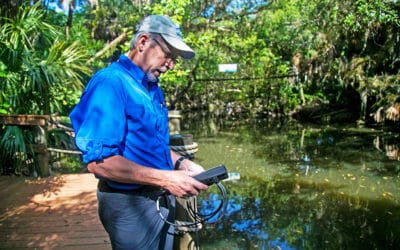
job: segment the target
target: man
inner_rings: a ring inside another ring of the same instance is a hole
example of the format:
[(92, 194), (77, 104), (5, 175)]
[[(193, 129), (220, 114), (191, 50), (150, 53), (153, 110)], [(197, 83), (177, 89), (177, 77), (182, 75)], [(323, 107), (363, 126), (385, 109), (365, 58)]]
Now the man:
[[(170, 221), (174, 220), (175, 197), (186, 197), (198, 195), (200, 191), (206, 190), (207, 186), (190, 177), (204, 170), (201, 166), (181, 157), (170, 150), (169, 145), (168, 112), (162, 92), (157, 83), (160, 75), (174, 69), (177, 56), (187, 59), (193, 58), (195, 53), (182, 39), (178, 28), (167, 16), (150, 15), (139, 24), (131, 41), (130, 50), (117, 61), (94, 75), (83, 93), (80, 101), (70, 114), (75, 133), (76, 144), (83, 154), (83, 161), (88, 164), (88, 170), (100, 178), (97, 193), (100, 219), (110, 237), (113, 249), (172, 249), (174, 228), (162, 219), (159, 213)], [(161, 189), (169, 191), (168, 202), (157, 211), (156, 202)]]

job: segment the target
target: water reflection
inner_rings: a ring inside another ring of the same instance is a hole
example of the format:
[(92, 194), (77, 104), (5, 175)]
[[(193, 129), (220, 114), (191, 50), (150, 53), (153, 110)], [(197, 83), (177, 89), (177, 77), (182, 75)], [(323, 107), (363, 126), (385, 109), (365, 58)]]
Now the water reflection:
[(375, 148), (382, 152), (386, 152), (386, 157), (387, 155), (389, 159), (400, 161), (400, 155), (399, 146), (393, 142), (387, 142), (386, 143), (385, 138), (381, 138), (381, 136), (376, 136), (376, 139), (375, 137), (374, 142)]
[[(230, 172), (240, 172), (241, 180), (234, 182), (224, 182), (228, 192), (229, 200), (225, 217), (220, 223), (210, 225), (200, 232), (200, 249), (396, 249), (400, 244), (400, 166), (398, 149), (400, 144), (399, 135), (366, 129), (323, 127), (307, 127), (297, 124), (266, 124), (258, 121), (244, 125), (230, 124), (226, 126), (214, 122), (212, 134), (193, 125), (186, 125), (186, 129), (194, 135), (200, 147), (195, 159), (204, 166), (209, 167), (224, 163)], [(211, 192), (201, 199), (201, 209), (211, 209), (218, 204), (218, 192)], [(201, 120), (196, 119), (196, 124), (205, 127)]]

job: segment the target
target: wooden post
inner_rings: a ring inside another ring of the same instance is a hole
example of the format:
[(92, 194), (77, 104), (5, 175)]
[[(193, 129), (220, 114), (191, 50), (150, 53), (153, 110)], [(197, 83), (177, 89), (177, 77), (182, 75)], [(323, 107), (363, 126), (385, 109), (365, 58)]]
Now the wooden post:
[(168, 112), (169, 124), (170, 133), (171, 135), (175, 134), (179, 134), (181, 129), (180, 127), (180, 123), (182, 116), (180, 115), (180, 111), (174, 110), (172, 110)]
[[(173, 110), (168, 112), (170, 136), (170, 146), (172, 150), (181, 155), (185, 155), (189, 158), (194, 158), (193, 154), (197, 151), (197, 144), (194, 144), (192, 135), (180, 135), (181, 127), (180, 123), (182, 118), (180, 111)], [(174, 246), (173, 249), (178, 250), (183, 249), (190, 250), (199, 249), (196, 247), (196, 243), (191, 234), (197, 230), (201, 230), (201, 223), (196, 227), (185, 227), (175, 228)], [(175, 218), (177, 223), (181, 222), (186, 223), (184, 222), (195, 223), (194, 218), (189, 215), (187, 206), (186, 199), (181, 198), (176, 198)], [(196, 145), (195, 150), (188, 155), (186, 150), (177, 150), (189, 145)], [(193, 197), (189, 198), (195, 209), (197, 212), (197, 203), (196, 205), (197, 198)]]
[[(193, 238), (192, 234), (196, 233), (196, 230), (201, 230), (202, 226), (199, 222), (197, 226), (185, 227), (175, 228), (174, 246), (173, 249), (176, 250), (182, 250), (180, 249), (190, 250), (199, 249), (196, 245), (197, 243)], [(195, 221), (193, 217), (188, 213), (187, 200), (182, 198), (176, 198), (176, 206), (175, 213), (176, 223), (182, 222), (183, 223), (194, 223)], [(197, 197), (191, 197), (189, 202), (193, 205), (193, 209), (197, 212)]]
[(41, 126), (35, 126), (33, 131), (34, 133), (34, 150), (36, 157), (37, 162), (36, 166), (38, 167), (39, 176), (44, 177), (46, 177), (50, 175), (49, 162), (49, 154), (47, 148), (46, 130)]

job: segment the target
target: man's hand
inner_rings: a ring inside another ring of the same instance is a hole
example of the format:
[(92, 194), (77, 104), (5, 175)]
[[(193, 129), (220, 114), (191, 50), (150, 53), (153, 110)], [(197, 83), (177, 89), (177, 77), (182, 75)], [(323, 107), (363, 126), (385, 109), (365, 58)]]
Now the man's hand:
[(205, 171), (203, 167), (199, 165), (194, 162), (187, 159), (188, 160), (184, 160), (181, 164), (179, 170), (185, 170), (189, 176), (194, 176), (204, 171)]
[(167, 180), (165, 180), (165, 185), (164, 183), (163, 188), (167, 190), (172, 194), (178, 197), (185, 198), (192, 196), (197, 196), (202, 191), (207, 190), (208, 186), (200, 182), (189, 176), (187, 171), (183, 170), (179, 170), (177, 171), (169, 171), (170, 173)]

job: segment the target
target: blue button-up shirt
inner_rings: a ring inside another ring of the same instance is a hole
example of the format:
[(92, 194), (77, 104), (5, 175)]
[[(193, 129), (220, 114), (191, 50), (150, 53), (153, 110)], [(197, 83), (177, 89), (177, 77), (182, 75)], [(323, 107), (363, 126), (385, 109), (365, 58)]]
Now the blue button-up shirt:
[[(77, 147), (83, 152), (83, 161), (87, 163), (103, 159), (113, 155), (120, 155), (134, 162), (147, 167), (172, 170), (173, 166), (170, 153), (169, 143), (168, 112), (162, 91), (156, 83), (147, 83), (144, 72), (123, 54), (119, 59), (108, 67), (97, 72), (92, 78), (85, 89), (80, 100), (71, 113), (70, 117), (75, 133), (75, 140)], [(111, 187), (128, 190), (137, 188), (139, 185), (130, 185), (108, 181)]]

